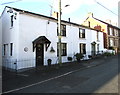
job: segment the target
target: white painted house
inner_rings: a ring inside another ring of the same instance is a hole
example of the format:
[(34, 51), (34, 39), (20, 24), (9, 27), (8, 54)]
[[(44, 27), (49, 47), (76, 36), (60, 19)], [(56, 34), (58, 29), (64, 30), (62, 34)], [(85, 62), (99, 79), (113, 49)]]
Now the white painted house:
[[(3, 40), (2, 38), (3, 62), (3, 66), (14, 69), (19, 69), (33, 67), (44, 65), (48, 65), (47, 61), (48, 59), (52, 59), (52, 64), (57, 64), (58, 62), (58, 55), (57, 57), (58, 52), (57, 45), (58, 41), (57, 30), (57, 20), (54, 18), (30, 12), (18, 9), (17, 8), (5, 7), (1, 17), (2, 21), (2, 33)], [(100, 51), (104, 50), (103, 45), (103, 33), (99, 31), (74, 23), (73, 23), (69, 21), (62, 21), (62, 62), (68, 62), (68, 61), (67, 57), (72, 57), (74, 61), (74, 55), (77, 53), (84, 53), (85, 56), (84, 59), (88, 59), (88, 55), (91, 55)]]
[[(2, 51), (2, 21), (0, 17), (0, 51)], [(3, 70), (1, 69), (2, 65), (2, 52), (0, 52), (0, 70)]]

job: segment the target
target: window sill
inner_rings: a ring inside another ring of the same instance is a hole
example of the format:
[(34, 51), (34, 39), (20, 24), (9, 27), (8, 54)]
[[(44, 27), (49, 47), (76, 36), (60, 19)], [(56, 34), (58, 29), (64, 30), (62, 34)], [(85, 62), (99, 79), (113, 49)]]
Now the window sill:
[(78, 39), (86, 40), (86, 38), (80, 38)]
[[(61, 55), (61, 57), (67, 57), (67, 55)], [(58, 55), (57, 57), (59, 57)]]

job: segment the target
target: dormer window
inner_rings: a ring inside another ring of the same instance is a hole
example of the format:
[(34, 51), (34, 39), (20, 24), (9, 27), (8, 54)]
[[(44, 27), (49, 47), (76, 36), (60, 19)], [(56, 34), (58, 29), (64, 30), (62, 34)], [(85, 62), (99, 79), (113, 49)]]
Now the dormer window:
[(11, 17), (11, 27), (13, 27), (13, 14)]

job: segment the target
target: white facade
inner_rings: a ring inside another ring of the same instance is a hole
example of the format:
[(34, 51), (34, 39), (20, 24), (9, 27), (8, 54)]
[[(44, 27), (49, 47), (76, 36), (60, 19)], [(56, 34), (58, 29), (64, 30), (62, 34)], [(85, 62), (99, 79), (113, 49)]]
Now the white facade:
[[(2, 49), (2, 21), (0, 17), (0, 68), (2, 65), (2, 51), (1, 53)], [(1, 71), (1, 67), (0, 69)]]
[[(56, 64), (58, 63), (57, 50), (58, 37), (57, 34), (57, 20), (56, 20), (53, 18), (43, 16), (35, 14), (29, 12), (23, 11), (16, 9), (13, 8), (13, 13), (10, 13), (8, 7), (6, 7), (3, 13), (1, 18), (2, 18), (2, 33), (3, 40), (2, 38), (3, 56), (3, 66), (14, 69), (19, 69), (31, 67), (35, 67), (36, 65), (36, 48), (34, 52), (33, 51), (33, 44), (32, 42), (36, 39), (41, 36), (45, 36), (51, 43), (46, 52), (46, 47), (44, 43), (44, 65), (48, 65), (47, 61), (48, 59), (52, 59), (52, 64)], [(101, 32), (98, 33), (98, 37), (99, 37), (97, 40), (97, 31), (85, 27), (77, 24), (65, 21), (63, 21), (62, 24), (66, 25), (66, 36), (64, 37), (62, 37), (62, 43), (66, 43), (67, 47), (67, 55), (62, 57), (62, 62), (68, 62), (67, 56), (68, 57), (74, 57), (74, 53), (75, 54), (80, 52), (80, 43), (86, 44), (86, 55), (84, 59), (88, 59), (88, 55), (91, 55), (91, 49), (92, 51), (91, 43), (95, 42), (96, 44), (95, 50), (98, 51), (97, 44), (99, 44), (99, 51), (101, 51), (104, 49), (103, 46), (103, 33)], [(79, 38), (79, 28), (85, 29), (85, 38)], [(11, 15), (13, 15), (14, 16), (13, 21), (13, 26), (11, 26)], [(56, 52), (50, 52), (51, 48), (52, 47), (53, 47), (55, 51)], [(12, 55), (11, 53), (12, 51)]]

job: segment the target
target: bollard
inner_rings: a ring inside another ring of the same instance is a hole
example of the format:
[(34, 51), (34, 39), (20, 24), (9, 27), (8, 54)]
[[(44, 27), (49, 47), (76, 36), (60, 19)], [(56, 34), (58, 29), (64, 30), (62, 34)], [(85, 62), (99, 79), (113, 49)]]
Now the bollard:
[(17, 76), (17, 63), (16, 62), (14, 63), (15, 67), (15, 72)]

